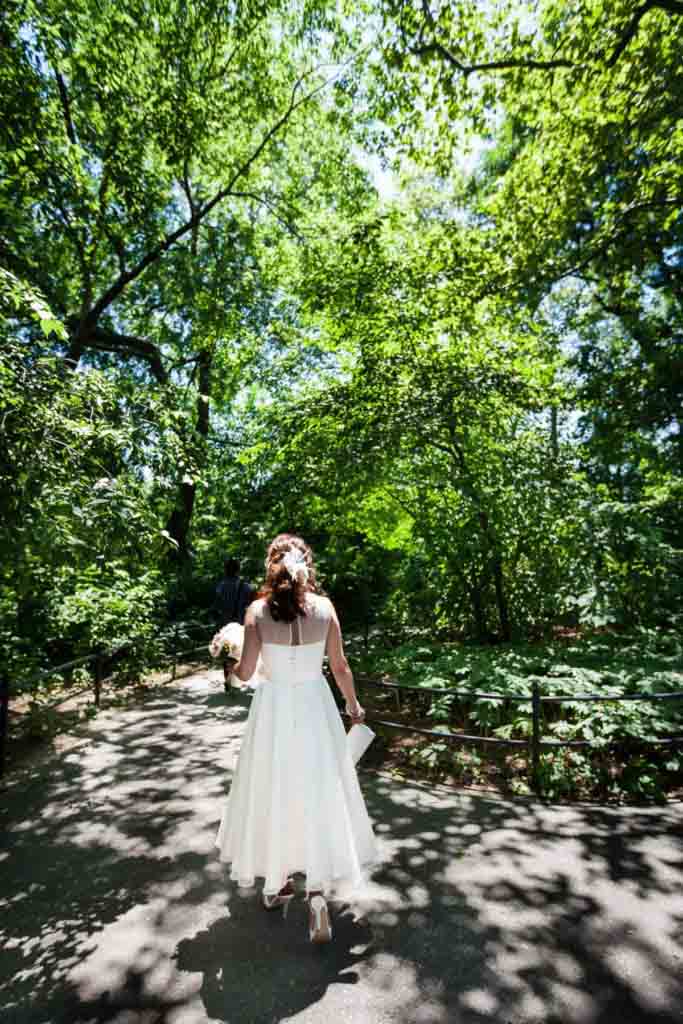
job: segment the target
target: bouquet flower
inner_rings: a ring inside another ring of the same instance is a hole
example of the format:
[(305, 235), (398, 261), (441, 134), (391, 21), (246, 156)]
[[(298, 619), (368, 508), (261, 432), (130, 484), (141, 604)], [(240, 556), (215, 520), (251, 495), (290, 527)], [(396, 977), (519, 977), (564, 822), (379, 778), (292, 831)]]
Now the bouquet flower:
[(238, 623), (233, 622), (226, 625), (214, 635), (209, 645), (209, 652), (213, 658), (219, 658), (225, 656), (238, 660), (241, 658), (244, 636), (244, 627)]

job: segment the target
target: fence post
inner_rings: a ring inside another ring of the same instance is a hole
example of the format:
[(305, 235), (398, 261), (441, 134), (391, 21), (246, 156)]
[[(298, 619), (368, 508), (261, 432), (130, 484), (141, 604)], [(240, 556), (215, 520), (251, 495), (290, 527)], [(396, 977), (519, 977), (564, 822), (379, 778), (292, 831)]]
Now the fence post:
[(96, 707), (100, 707), (100, 701), (102, 681), (104, 676), (104, 658), (102, 653), (98, 652), (96, 656), (95, 663), (94, 692), (94, 699)]
[(0, 674), (0, 776), (4, 775), (6, 754), (6, 742), (8, 723), (9, 685), (9, 676), (5, 673)]
[(534, 680), (532, 684), (532, 748), (531, 785), (534, 792), (540, 793), (540, 710), (541, 704), (539, 686), (538, 682)]

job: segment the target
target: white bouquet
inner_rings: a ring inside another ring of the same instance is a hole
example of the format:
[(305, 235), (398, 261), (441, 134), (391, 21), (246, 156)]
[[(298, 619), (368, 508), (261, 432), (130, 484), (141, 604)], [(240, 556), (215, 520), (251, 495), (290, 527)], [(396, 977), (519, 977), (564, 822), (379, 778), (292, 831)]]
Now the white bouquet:
[(218, 658), (224, 656), (238, 660), (241, 658), (244, 638), (244, 627), (235, 621), (226, 625), (214, 635), (209, 645), (209, 652), (213, 658)]

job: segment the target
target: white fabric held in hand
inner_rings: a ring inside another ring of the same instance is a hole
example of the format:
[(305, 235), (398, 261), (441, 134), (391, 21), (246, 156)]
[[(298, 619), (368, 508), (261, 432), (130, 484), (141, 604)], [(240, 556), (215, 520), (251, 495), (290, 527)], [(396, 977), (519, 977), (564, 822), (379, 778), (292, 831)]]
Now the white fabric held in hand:
[(347, 743), (353, 763), (357, 764), (372, 742), (375, 737), (375, 733), (365, 724), (358, 723), (353, 725), (347, 734)]

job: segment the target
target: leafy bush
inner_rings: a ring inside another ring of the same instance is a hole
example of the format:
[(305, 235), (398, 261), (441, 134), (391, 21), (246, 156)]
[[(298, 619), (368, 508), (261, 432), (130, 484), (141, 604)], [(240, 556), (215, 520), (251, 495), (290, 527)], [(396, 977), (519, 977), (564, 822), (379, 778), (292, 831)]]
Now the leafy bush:
[(640, 502), (603, 501), (586, 508), (585, 527), (587, 552), (594, 562), (593, 585), (581, 600), (584, 621), (602, 624), (615, 621), (629, 625), (650, 623), (674, 625), (679, 624), (683, 597), (683, 558), (678, 531), (672, 527), (671, 520), (676, 520), (683, 496), (683, 484), (678, 480), (672, 480), (666, 485), (648, 490)]
[(115, 563), (102, 570), (90, 565), (78, 572), (63, 568), (57, 573), (48, 603), (51, 624), (56, 636), (70, 643), (74, 651), (86, 653), (97, 649), (109, 655), (121, 648), (126, 648), (125, 658), (117, 663), (119, 675), (130, 670), (133, 664), (139, 670), (154, 663), (162, 653), (162, 639), (160, 629), (160, 610), (164, 604), (159, 572), (151, 570), (133, 576), (125, 566)]
[[(602, 631), (571, 642), (511, 645), (489, 648), (431, 642), (421, 636), (390, 648), (375, 642), (367, 652), (358, 652), (361, 671), (407, 685), (444, 690), (437, 695), (406, 690), (402, 697), (403, 709), (411, 709), (413, 721), (424, 716), (432, 729), (466, 731), (503, 738), (529, 740), (532, 731), (531, 688), (536, 679), (544, 696), (568, 696), (568, 701), (542, 704), (541, 738), (551, 740), (586, 740), (592, 745), (584, 750), (561, 749), (542, 753), (539, 777), (544, 794), (553, 797), (587, 796), (657, 798), (679, 780), (683, 759), (650, 742), (660, 737), (683, 734), (683, 701), (584, 701), (571, 698), (590, 693), (606, 698), (628, 695), (683, 692), (683, 672), (681, 668), (681, 636), (645, 628), (625, 633)], [(462, 773), (457, 748), (443, 740), (418, 741), (409, 760), (432, 775)], [(478, 753), (469, 747), (465, 751), (469, 773)], [(491, 695), (477, 699), (459, 696), (477, 690)], [(526, 752), (518, 769), (528, 774)]]

